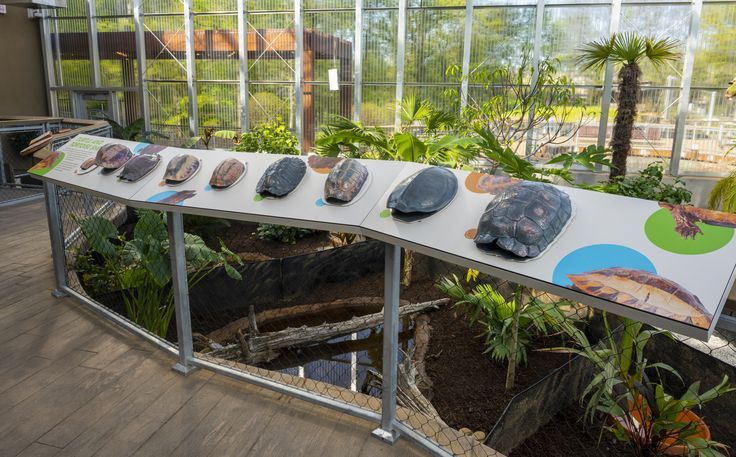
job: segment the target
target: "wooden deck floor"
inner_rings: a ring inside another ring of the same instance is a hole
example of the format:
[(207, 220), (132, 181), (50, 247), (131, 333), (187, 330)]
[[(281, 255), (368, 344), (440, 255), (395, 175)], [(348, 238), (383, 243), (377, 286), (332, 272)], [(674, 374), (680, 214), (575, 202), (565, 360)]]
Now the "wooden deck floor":
[(0, 209), (0, 418), (0, 456), (44, 457), (49, 456), (240, 456), (419, 456), (421, 452), (405, 440), (391, 447), (371, 437), (372, 424), (260, 388), (200, 370), (184, 378), (170, 369), (175, 360), (170, 355), (102, 320), (72, 300), (52, 298), (53, 276), (44, 208), (41, 202)]

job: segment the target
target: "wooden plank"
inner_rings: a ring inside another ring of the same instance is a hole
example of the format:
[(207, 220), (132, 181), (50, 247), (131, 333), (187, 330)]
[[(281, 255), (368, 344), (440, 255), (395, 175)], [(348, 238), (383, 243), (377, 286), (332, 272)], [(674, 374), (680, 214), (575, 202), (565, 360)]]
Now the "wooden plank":
[(53, 457), (59, 453), (60, 449), (55, 447), (46, 445), (39, 443), (33, 443), (22, 451), (17, 457)]

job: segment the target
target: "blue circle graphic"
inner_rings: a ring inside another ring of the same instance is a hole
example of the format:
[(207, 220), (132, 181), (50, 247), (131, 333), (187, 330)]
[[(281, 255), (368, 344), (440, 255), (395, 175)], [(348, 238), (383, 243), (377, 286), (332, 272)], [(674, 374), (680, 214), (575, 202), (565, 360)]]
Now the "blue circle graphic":
[(326, 203), (322, 198), (318, 198), (315, 203), (317, 207), (322, 207), (326, 205)]
[(652, 262), (641, 253), (631, 248), (619, 245), (609, 244), (600, 244), (587, 246), (578, 249), (565, 256), (556, 266), (553, 273), (552, 282), (569, 288), (572, 284), (567, 275), (572, 274), (578, 274), (601, 269), (619, 267), (647, 271), (656, 274), (656, 269)]
[[(146, 200), (148, 202), (159, 202), (169, 197), (171, 197), (178, 193), (177, 191), (170, 190), (164, 191), (153, 195)], [(174, 203), (179, 206), (184, 206), (184, 201), (182, 200)]]

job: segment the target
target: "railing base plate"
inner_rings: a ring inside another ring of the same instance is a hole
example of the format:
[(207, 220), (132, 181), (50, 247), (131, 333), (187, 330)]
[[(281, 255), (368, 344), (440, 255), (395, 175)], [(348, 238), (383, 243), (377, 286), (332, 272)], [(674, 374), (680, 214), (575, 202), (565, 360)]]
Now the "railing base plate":
[(193, 366), (189, 365), (187, 366), (180, 363), (176, 363), (171, 369), (185, 376), (187, 376), (198, 369), (198, 367)]
[(381, 428), (377, 428), (371, 432), (372, 436), (382, 441), (392, 445), (399, 439), (400, 435), (398, 431), (396, 430), (387, 431)]
[(57, 289), (55, 289), (51, 291), (51, 295), (56, 298), (68, 297), (70, 295), (65, 292), (61, 290)]

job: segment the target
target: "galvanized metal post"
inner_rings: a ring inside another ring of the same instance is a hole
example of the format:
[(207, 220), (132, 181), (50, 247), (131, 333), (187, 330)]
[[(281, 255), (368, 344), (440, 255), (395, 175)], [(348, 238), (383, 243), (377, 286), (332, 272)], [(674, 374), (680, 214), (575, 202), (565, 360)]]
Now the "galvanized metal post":
[(142, 17), (142, 4), (143, 0), (134, 0), (133, 7), (133, 14), (135, 29), (135, 35), (137, 66), (139, 99), (141, 114), (144, 119), (146, 131), (151, 129), (149, 100), (148, 95), (146, 76), (146, 59), (145, 32)]
[(353, 116), (355, 121), (360, 121), (362, 112), (362, 71), (363, 49), (363, 0), (356, 0), (355, 7), (355, 29), (353, 54), (354, 74), (354, 114)]
[[(539, 73), (539, 63), (541, 56), (541, 45), (543, 28), (545, 0), (538, 0), (536, 8), (535, 30), (535, 34), (532, 60), (533, 72), (530, 84), (531, 91), (536, 90)], [(526, 156), (529, 157), (532, 155), (534, 148), (534, 131), (531, 127), (527, 132), (526, 145)], [(528, 117), (529, 124), (532, 125), (535, 117), (535, 105), (532, 103)]]
[(398, 17), (397, 45), (396, 62), (396, 106), (394, 128), (398, 131), (401, 126), (401, 116), (400, 105), (404, 96), (404, 80), (406, 27), (407, 0), (399, 0)]
[(194, 29), (193, 0), (184, 0), (184, 22), (186, 46), (186, 63), (187, 85), (189, 116), (189, 134), (193, 137), (198, 135), (198, 126), (199, 128), (196, 77), (195, 51), (194, 38)]
[(183, 220), (183, 214), (174, 212), (167, 212), (167, 224), (169, 237), (173, 292), (174, 296), (175, 315), (177, 330), (177, 337), (179, 353), (179, 360), (172, 369), (186, 375), (190, 373), (197, 368), (192, 364), (193, 356), (193, 348), (191, 322), (184, 241)]
[(44, 182), (45, 202), (53, 264), (56, 286), (51, 295), (55, 297), (63, 297), (69, 295), (64, 291), (67, 286), (65, 249), (63, 240), (60, 207), (58, 197), (58, 189), (56, 185), (48, 182)]
[(701, 11), (702, 13), (703, 0), (693, 0), (691, 7), (691, 11), (689, 29), (684, 58), (680, 97), (677, 116), (675, 124), (674, 136), (670, 166), (670, 174), (673, 176), (679, 176), (679, 167), (684, 137), (689, 104), (690, 100), (690, 94), (694, 62), (698, 39)]
[(295, 123), (296, 135), (299, 142), (300, 152), (304, 144), (303, 117), (304, 113), (303, 94), (303, 89), (302, 85), (303, 81), (303, 33), (302, 10), (301, 0), (294, 0), (295, 48), (295, 104)]
[(385, 244), (384, 294), (383, 352), (382, 375), (382, 402), (381, 423), (379, 428), (373, 430), (372, 434), (383, 441), (393, 444), (400, 436), (395, 424), (396, 418), (396, 404), (398, 361), (399, 307), (400, 279), (400, 256), (401, 250), (397, 245)]
[(473, 0), (467, 0), (466, 7), (463, 51), (462, 66), (461, 95), (460, 104), (461, 102), (461, 108), (465, 108), (467, 106), (469, 86), (470, 63), (472, 39), (473, 13)]
[(97, 32), (96, 0), (87, 0), (87, 29), (90, 57), (92, 85), (95, 89), (101, 87), (101, 78), (100, 65), (99, 48)]
[[(612, 97), (612, 92), (614, 73), (614, 66), (610, 61), (606, 66), (604, 80), (601, 107), (601, 113), (599, 123), (598, 137), (597, 144), (601, 147), (605, 147), (606, 141), (609, 114)], [(622, 0), (612, 0), (611, 7), (611, 13), (609, 29), (609, 34), (612, 35), (618, 33), (620, 22)], [(603, 168), (598, 164), (597, 168), (599, 171)]]
[(42, 8), (41, 12), (42, 16), (40, 20), (40, 29), (42, 45), (43, 65), (46, 84), (47, 105), (51, 116), (58, 116), (58, 104), (55, 96), (52, 91), (52, 87), (56, 86), (56, 79), (51, 41), (51, 37), (48, 10)]
[(239, 86), (240, 116), (241, 132), (246, 132), (249, 128), (249, 100), (248, 57), (248, 28), (246, 0), (237, 0), (238, 45), (239, 55)]

